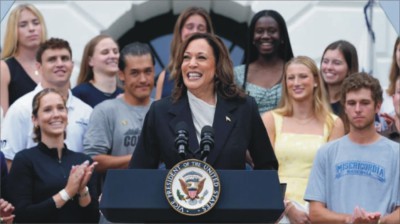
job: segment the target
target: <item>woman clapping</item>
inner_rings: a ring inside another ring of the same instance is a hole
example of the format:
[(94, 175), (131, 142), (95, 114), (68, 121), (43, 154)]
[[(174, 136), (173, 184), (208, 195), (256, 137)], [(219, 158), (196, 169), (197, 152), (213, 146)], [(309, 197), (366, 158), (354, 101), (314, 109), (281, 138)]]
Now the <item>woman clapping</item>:
[(73, 223), (74, 222), (97, 222), (99, 217), (97, 196), (94, 180), (92, 177), (95, 163), (90, 164), (91, 160), (87, 155), (70, 151), (64, 143), (65, 135), (65, 129), (68, 123), (66, 103), (65, 99), (54, 89), (44, 89), (35, 96), (33, 100), (32, 120), (34, 124), (34, 132), (35, 136), (34, 140), (38, 142), (38, 145), (29, 149), (23, 150), (16, 154), (8, 179), (8, 193), (10, 201), (15, 207), (15, 211), (16, 217), (14, 221), (24, 223), (30, 222), (39, 223), (50, 222), (54, 223), (65, 222)]

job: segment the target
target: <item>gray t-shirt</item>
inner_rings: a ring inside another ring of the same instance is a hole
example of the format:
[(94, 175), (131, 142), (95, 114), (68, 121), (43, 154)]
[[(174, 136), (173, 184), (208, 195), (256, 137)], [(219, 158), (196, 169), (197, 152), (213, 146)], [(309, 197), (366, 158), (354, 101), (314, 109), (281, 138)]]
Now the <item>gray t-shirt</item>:
[(352, 214), (356, 206), (360, 206), (368, 212), (379, 212), (383, 215), (393, 212), (396, 206), (400, 206), (400, 161), (400, 153), (399, 144), (392, 141), (384, 137), (373, 143), (368, 145), (362, 145), (352, 142), (347, 135), (339, 139), (326, 144), (318, 150), (311, 172), (304, 199), (308, 201), (318, 201), (326, 204), (328, 209), (337, 213)]
[(146, 106), (132, 106), (128, 104), (121, 98), (112, 99), (104, 101), (95, 107), (91, 115), (88, 129), (85, 135), (83, 144), (85, 153), (90, 156), (105, 154), (117, 156), (132, 154), (137, 144), (142, 128), (145, 116), (149, 108), (151, 103)]

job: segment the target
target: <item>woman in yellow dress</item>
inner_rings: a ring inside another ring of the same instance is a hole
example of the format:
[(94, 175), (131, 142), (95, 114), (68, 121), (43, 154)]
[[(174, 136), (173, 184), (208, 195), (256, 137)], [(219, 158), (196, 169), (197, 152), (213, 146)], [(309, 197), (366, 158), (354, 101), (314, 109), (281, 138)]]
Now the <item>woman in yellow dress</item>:
[(311, 58), (304, 56), (297, 56), (286, 63), (284, 70), (284, 76), (282, 80), (282, 98), (279, 105), (276, 109), (263, 114), (262, 118), (272, 144), (280, 166), (278, 172), (281, 183), (287, 183), (287, 188), (285, 198), (285, 217), (279, 222), (284, 223), (310, 223), (307, 206), (303, 198), (314, 157), (319, 147), (328, 141), (335, 139), (344, 135), (344, 128), (341, 119), (332, 113), (327, 100), (322, 78), (320, 78), (317, 66)]

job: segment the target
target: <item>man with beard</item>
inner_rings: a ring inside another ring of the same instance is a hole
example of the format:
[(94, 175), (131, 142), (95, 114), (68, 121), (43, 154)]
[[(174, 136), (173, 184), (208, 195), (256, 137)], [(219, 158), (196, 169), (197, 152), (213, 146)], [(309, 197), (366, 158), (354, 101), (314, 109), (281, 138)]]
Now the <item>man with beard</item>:
[(341, 102), (350, 125), (350, 132), (346, 135), (321, 147), (314, 161), (304, 199), (310, 202), (310, 218), (312, 223), (400, 223), (400, 217), (400, 169), (400, 154), (399, 145), (377, 133), (374, 126), (374, 116), (380, 109), (382, 101), (382, 91), (379, 81), (366, 73), (358, 73), (348, 76), (342, 85), (341, 96)]

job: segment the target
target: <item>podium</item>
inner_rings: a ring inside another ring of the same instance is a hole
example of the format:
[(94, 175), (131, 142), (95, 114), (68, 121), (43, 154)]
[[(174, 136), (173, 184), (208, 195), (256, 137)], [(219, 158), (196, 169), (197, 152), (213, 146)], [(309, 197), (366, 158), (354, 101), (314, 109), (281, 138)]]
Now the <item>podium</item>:
[(207, 213), (199, 216), (187, 216), (177, 213), (168, 203), (164, 191), (164, 184), (168, 171), (166, 170), (142, 169), (129, 169), (127, 170), (109, 170), (104, 184), (102, 197), (100, 203), (100, 210), (107, 219), (112, 222), (139, 223), (273, 223), (278, 219), (284, 210), (283, 197), (278, 177), (277, 172), (272, 170), (256, 170), (252, 171), (244, 170), (217, 170), (221, 183), (221, 191), (219, 199), (217, 203), (213, 209)]

